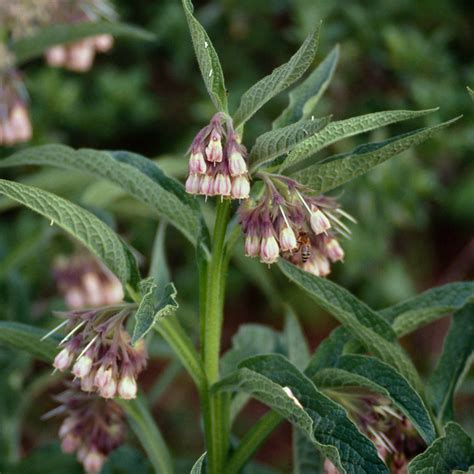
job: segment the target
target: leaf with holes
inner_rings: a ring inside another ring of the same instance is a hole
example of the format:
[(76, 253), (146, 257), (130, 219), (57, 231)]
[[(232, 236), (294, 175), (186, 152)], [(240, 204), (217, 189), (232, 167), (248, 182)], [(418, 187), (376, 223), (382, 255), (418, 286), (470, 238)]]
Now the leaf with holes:
[(289, 93), (289, 105), (273, 123), (274, 129), (283, 127), (307, 118), (311, 117), (317, 104), (329, 85), (338, 62), (339, 58), (339, 46), (337, 45), (326, 57), (312, 73), (298, 86)]
[(150, 41), (154, 40), (155, 36), (151, 33), (135, 26), (114, 22), (102, 21), (97, 22), (86, 22), (71, 24), (56, 24), (42, 28), (32, 35), (19, 38), (14, 40), (11, 45), (11, 49), (14, 54), (18, 63), (24, 62), (40, 56), (48, 49), (56, 45), (77, 41), (89, 37), (104, 34), (109, 34), (118, 37), (127, 37)]
[(142, 295), (142, 299), (135, 314), (135, 324), (132, 339), (132, 344), (134, 344), (148, 333), (159, 320), (170, 315), (179, 308), (176, 299), (177, 292), (173, 283), (168, 283), (164, 288), (159, 289), (152, 276), (140, 282), (140, 291)]
[(253, 168), (260, 167), (272, 161), (276, 158), (286, 153), (303, 141), (326, 126), (330, 122), (330, 117), (317, 118), (319, 119), (304, 120), (279, 129), (273, 130), (263, 134), (258, 137), (255, 144), (250, 153), (249, 160)]
[(238, 108), (234, 115), (234, 123), (237, 128), (247, 121), (264, 105), (270, 100), (288, 87), (302, 76), (311, 64), (315, 56), (318, 44), (319, 36), (319, 27), (312, 32), (308, 36), (300, 48), (287, 63), (278, 67), (269, 75), (265, 77), (255, 84), (247, 91), (243, 95)]
[(0, 179), (0, 193), (18, 202), (49, 219), (52, 224), (56, 224), (84, 245), (106, 265), (120, 280), (126, 286), (129, 282), (133, 287), (138, 283), (139, 275), (135, 259), (126, 245), (114, 231), (94, 215), (82, 208), (58, 196), (34, 187)]
[(188, 24), (196, 56), (203, 79), (212, 101), (218, 110), (225, 112), (227, 111), (227, 95), (222, 68), (216, 51), (206, 31), (193, 14), (194, 7), (191, 0), (182, 0), (182, 3)]
[(253, 357), (241, 363), (238, 370), (213, 386), (213, 390), (222, 391), (244, 391), (270, 407), (302, 431), (342, 472), (353, 473), (388, 473), (386, 466), (378, 456), (375, 446), (362, 434), (348, 417), (344, 409), (317, 390), (312, 382), (283, 356), (273, 354)]
[[(367, 172), (374, 167), (401, 153), (411, 147), (421, 143), (429, 138), (435, 133), (447, 127), (459, 119), (458, 118), (430, 127), (423, 128), (376, 143), (361, 145), (351, 152), (330, 157), (319, 163), (306, 167), (304, 162), (298, 164), (298, 170), (293, 176), (300, 183), (309, 187), (317, 194), (326, 192)], [(286, 169), (287, 174), (292, 170)], [(303, 171), (299, 166), (303, 164)]]

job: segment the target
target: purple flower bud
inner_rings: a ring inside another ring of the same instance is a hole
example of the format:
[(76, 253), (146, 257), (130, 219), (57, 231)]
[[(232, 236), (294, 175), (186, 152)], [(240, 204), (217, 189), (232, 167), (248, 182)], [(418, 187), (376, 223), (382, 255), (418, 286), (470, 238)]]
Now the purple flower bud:
[(76, 419), (72, 417), (69, 417), (65, 419), (61, 425), (59, 432), (59, 437), (62, 438), (66, 436), (71, 433), (74, 428), (76, 427), (77, 423)]
[(276, 239), (273, 235), (270, 235), (262, 238), (260, 253), (260, 258), (262, 263), (271, 264), (277, 261), (279, 256), (279, 247), (278, 243)]
[(249, 198), (250, 189), (250, 185), (249, 181), (247, 177), (242, 175), (235, 177), (232, 181), (232, 188), (231, 195), (233, 199), (245, 199)]
[(63, 371), (67, 369), (71, 364), (73, 359), (73, 355), (68, 348), (65, 348), (59, 352), (55, 358), (53, 365), (57, 370)]
[(229, 175), (222, 173), (218, 173), (214, 180), (214, 188), (213, 186), (214, 195), (227, 196), (231, 195), (232, 185)]
[(117, 389), (117, 384), (113, 377), (109, 381), (100, 388), (99, 393), (103, 398), (111, 398), (115, 397)]
[(32, 128), (31, 124), (26, 107), (21, 103), (19, 103), (12, 108), (10, 119), (11, 123), (11, 127), (15, 130), (16, 140), (22, 142), (30, 140), (32, 135)]
[(86, 302), (87, 306), (98, 306), (103, 302), (102, 293), (102, 285), (100, 280), (98, 276), (95, 272), (89, 271), (82, 276), (82, 283), (85, 290)]
[(297, 239), (294, 232), (292, 228), (285, 225), (281, 230), (279, 235), (279, 239), (280, 245), (282, 251), (290, 251), (298, 247)]
[(344, 259), (344, 251), (337, 240), (334, 238), (330, 238), (326, 243), (326, 253), (329, 258), (332, 262), (340, 261)]
[(107, 284), (106, 284), (103, 290), (104, 292), (104, 297), (106, 301), (106, 304), (116, 304), (122, 302), (124, 298), (124, 293), (122, 284), (116, 279)]
[(119, 396), (123, 399), (132, 399), (136, 398), (137, 392), (137, 385), (134, 377), (130, 375), (126, 375), (120, 380), (118, 388), (118, 392)]
[(95, 375), (97, 375), (93, 372), (89, 372), (89, 374), (88, 374), (81, 379), (81, 390), (85, 392), (93, 392), (95, 387), (94, 386)]
[(200, 186), (199, 193), (206, 196), (213, 196), (214, 194), (214, 179), (212, 176), (205, 174), (207, 175), (203, 176), (200, 182)]
[(95, 49), (93, 44), (86, 40), (80, 41), (69, 46), (69, 52), (66, 67), (70, 70), (77, 72), (84, 72), (90, 70), (92, 66), (94, 60), (95, 54)]
[(106, 457), (95, 449), (93, 447), (85, 456), (83, 460), (83, 464), (84, 468), (88, 474), (98, 474), (102, 469), (102, 467), (105, 461)]
[(86, 354), (78, 359), (75, 363), (73, 367), (72, 372), (76, 377), (81, 378), (85, 377), (90, 373), (92, 366), (92, 358)]
[(209, 161), (215, 163), (220, 163), (223, 158), (223, 153), (222, 149), (221, 136), (217, 130), (213, 129), (211, 133), (209, 144), (206, 148), (206, 156)]
[(187, 179), (185, 185), (186, 192), (190, 194), (199, 194), (200, 190), (201, 178), (199, 175), (195, 174), (190, 174)]
[(95, 385), (100, 389), (102, 388), (110, 382), (112, 378), (112, 370), (111, 368), (107, 368), (103, 365), (98, 369), (94, 379), (94, 385)]
[(310, 221), (311, 227), (315, 234), (318, 235), (327, 231), (331, 226), (330, 222), (326, 215), (320, 210), (317, 207), (313, 206), (311, 208), (311, 214)]
[(329, 261), (327, 258), (320, 254), (316, 254), (314, 260), (319, 272), (319, 276), (323, 277), (329, 275), (331, 270)]
[(240, 152), (234, 149), (233, 150), (230, 155), (229, 162), (229, 169), (231, 176), (239, 176), (247, 173), (248, 169), (245, 160)]
[(81, 290), (77, 287), (72, 287), (66, 290), (65, 297), (66, 303), (69, 308), (74, 309), (79, 309), (84, 307), (86, 303), (85, 304), (85, 299)]
[(80, 444), (80, 439), (76, 436), (72, 434), (67, 434), (62, 440), (61, 445), (62, 451), (68, 454), (75, 452), (78, 448)]
[(108, 34), (103, 34), (95, 37), (94, 40), (95, 47), (98, 52), (103, 52), (103, 53), (108, 51), (112, 48), (114, 43), (114, 37)]
[(247, 235), (245, 241), (245, 252), (246, 256), (253, 257), (255, 257), (259, 255), (260, 251), (260, 238), (256, 235)]
[(48, 65), (52, 67), (60, 67), (64, 65), (67, 59), (67, 55), (66, 48), (62, 46), (58, 45), (51, 48), (46, 51), (46, 60)]
[(323, 469), (325, 474), (339, 474), (339, 472), (335, 465), (328, 459), (326, 459), (324, 463)]
[(193, 153), (191, 154), (189, 162), (189, 172), (192, 174), (205, 174), (207, 170), (207, 166), (202, 152), (198, 151), (200, 152)]

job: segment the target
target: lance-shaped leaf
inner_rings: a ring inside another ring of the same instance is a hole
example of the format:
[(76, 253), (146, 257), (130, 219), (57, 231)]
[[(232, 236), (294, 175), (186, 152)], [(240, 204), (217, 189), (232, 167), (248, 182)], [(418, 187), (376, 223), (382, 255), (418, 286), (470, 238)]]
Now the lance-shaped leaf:
[(155, 163), (137, 154), (126, 152), (107, 152), (88, 149), (75, 150), (63, 145), (44, 145), (21, 151), (4, 160), (0, 160), (0, 168), (24, 165), (48, 165), (80, 171), (113, 182), (139, 200), (150, 206), (152, 210), (164, 216), (195, 245), (200, 234), (205, 233), (198, 206), (198, 202), (185, 193), (184, 187), (177, 181), (165, 175)]
[(301, 77), (311, 64), (315, 56), (318, 44), (319, 34), (319, 27), (310, 33), (300, 48), (287, 63), (278, 67), (269, 75), (259, 81), (243, 94), (238, 108), (234, 115), (234, 123), (237, 128), (248, 120), (267, 102), (284, 90)]
[(286, 170), (287, 175), (314, 164), (317, 160), (313, 157), (319, 151), (340, 140), (398, 122), (423, 116), (439, 109), (428, 109), (419, 111), (399, 110), (378, 112), (354, 117), (344, 120), (333, 122), (319, 133), (308, 139), (295, 148), (288, 156), (282, 165), (280, 171)]
[(163, 288), (159, 288), (155, 282), (153, 277), (149, 277), (140, 283), (140, 291), (142, 295), (142, 299), (135, 314), (135, 324), (132, 339), (132, 344), (134, 344), (140, 339), (144, 337), (153, 327), (156, 322), (163, 318), (168, 316), (179, 308), (175, 298), (177, 294), (175, 286), (170, 282)]
[(134, 287), (138, 280), (138, 270), (133, 256), (126, 245), (112, 229), (94, 215), (82, 208), (60, 197), (37, 188), (5, 180), (0, 179), (0, 193), (18, 202), (49, 219), (52, 225), (56, 224), (82, 243), (108, 267), (120, 280), (125, 285), (131, 283)]
[(14, 322), (0, 321), (0, 344), (25, 351), (37, 358), (48, 363), (52, 363), (58, 351), (57, 346), (59, 340), (52, 337), (45, 340), (40, 340), (46, 335), (46, 331), (29, 325)]
[(470, 304), (455, 313), (453, 317), (450, 329), (444, 343), (443, 352), (437, 366), (430, 379), (428, 392), (438, 419), (442, 422), (453, 420), (453, 396), (456, 389), (461, 382), (471, 356), (474, 351), (474, 305)]
[(40, 29), (32, 35), (20, 38), (13, 41), (11, 45), (11, 49), (14, 54), (18, 63), (24, 62), (35, 58), (42, 55), (47, 49), (59, 44), (67, 43), (80, 40), (87, 37), (96, 36), (102, 34), (110, 34), (114, 36), (120, 36), (152, 41), (155, 37), (153, 34), (142, 29), (130, 25), (114, 22), (101, 21), (97, 22), (85, 22), (73, 24), (59, 24), (53, 25)]
[(194, 8), (191, 0), (182, 0), (182, 3), (188, 24), (196, 56), (203, 79), (209, 94), (216, 108), (220, 111), (227, 112), (227, 95), (222, 68), (216, 51), (208, 35), (203, 27), (193, 15)]
[(330, 313), (343, 324), (360, 343), (367, 350), (397, 369), (403, 375), (418, 389), (421, 384), (413, 364), (396, 341), (396, 336), (389, 324), (379, 315), (365, 304), (345, 289), (328, 280), (317, 277), (281, 259), (278, 265), (285, 275), (306, 291), (318, 305)]
[(280, 128), (299, 121), (303, 119), (311, 117), (317, 104), (329, 85), (339, 59), (339, 47), (337, 44), (333, 49), (312, 73), (298, 86), (293, 89), (289, 95), (289, 105), (273, 123), (273, 129)]
[[(430, 127), (420, 129), (379, 142), (360, 146), (351, 152), (329, 157), (319, 163), (306, 167), (307, 162), (302, 162), (297, 165), (298, 171), (292, 176), (304, 185), (308, 186), (316, 193), (323, 193), (341, 185), (367, 172), (374, 167), (410, 148), (428, 139), (436, 132), (454, 123), (459, 118), (455, 119)], [(292, 169), (286, 169), (286, 173), (293, 173)], [(298, 166), (303, 165), (304, 170)]]
[[(345, 355), (339, 358), (336, 368), (346, 372), (348, 379), (352, 374), (365, 379), (370, 383), (363, 385), (370, 390), (370, 385), (374, 384), (378, 387), (377, 392), (388, 397), (411, 422), (428, 445), (433, 442), (436, 436), (435, 428), (424, 402), (407, 380), (392, 367), (376, 358), (363, 355)], [(325, 385), (335, 387), (334, 382), (325, 373)], [(321, 380), (318, 373), (313, 379), (317, 385)], [(346, 386), (350, 383), (357, 383), (355, 379), (348, 381), (341, 380)], [(335, 369), (325, 369), (328, 371)]]
[(241, 363), (238, 370), (215, 385), (214, 390), (244, 391), (271, 408), (304, 432), (309, 439), (332, 461), (341, 472), (354, 473), (388, 473), (386, 466), (378, 456), (375, 446), (361, 433), (348, 417), (344, 409), (321, 393), (308, 378), (280, 354), (258, 356), (248, 359)]
[(288, 358), (292, 364), (296, 366), (298, 369), (303, 371), (307, 367), (310, 360), (310, 353), (308, 345), (297, 317), (291, 307), (287, 306), (286, 308), (285, 321), (285, 326), (283, 335), (288, 356)]
[(259, 167), (286, 153), (303, 141), (326, 126), (330, 122), (330, 117), (323, 117), (323, 118), (304, 120), (279, 129), (270, 131), (258, 137), (255, 144), (250, 153), (249, 160), (253, 168)]
[(428, 290), (408, 300), (382, 310), (380, 313), (387, 321), (391, 322), (393, 328), (399, 337), (403, 336), (447, 314), (460, 309), (471, 301), (474, 301), (474, 282), (457, 282), (448, 284)]
[(433, 474), (450, 473), (454, 471), (472, 472), (469, 468), (474, 465), (474, 446), (472, 440), (457, 423), (450, 422), (445, 427), (445, 435), (439, 438), (424, 452), (415, 457), (409, 464), (408, 469), (408, 474)]
[(205, 472), (206, 458), (207, 452), (204, 452), (198, 459), (193, 466), (190, 472), (190, 474), (201, 474)]

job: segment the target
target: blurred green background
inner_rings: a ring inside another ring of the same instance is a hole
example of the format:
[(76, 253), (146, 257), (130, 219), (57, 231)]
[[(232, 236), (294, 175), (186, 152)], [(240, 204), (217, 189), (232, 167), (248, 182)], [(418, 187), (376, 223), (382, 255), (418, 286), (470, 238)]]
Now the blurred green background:
[[(360, 144), (464, 114), (463, 119), (428, 142), (388, 162), (346, 186), (338, 195), (346, 208), (358, 221), (351, 241), (344, 242), (346, 261), (336, 266), (331, 278), (377, 309), (387, 306), (433, 286), (474, 277), (474, 105), (465, 88), (474, 84), (474, 2), (438, 0), (412, 2), (407, 0), (337, 2), (333, 0), (217, 0), (195, 2), (196, 10), (220, 55), (232, 106), (249, 86), (288, 59), (314, 25), (323, 19), (318, 62), (339, 42), (342, 54), (333, 82), (319, 106), (319, 115), (333, 114), (333, 120), (388, 109), (425, 109), (439, 106), (441, 110), (423, 119), (333, 144), (332, 153), (348, 150)], [(131, 150), (159, 160), (166, 172), (183, 178), (186, 168), (185, 153), (193, 136), (214, 113), (198, 71), (180, 2), (172, 0), (116, 2), (121, 19), (152, 31), (158, 39), (153, 44), (120, 39), (110, 54), (98, 56), (92, 71), (82, 75), (50, 68), (39, 59), (22, 68), (30, 95), (35, 144), (61, 142), (76, 147)], [(51, 310), (62, 307), (49, 270), (54, 255), (72, 249), (72, 243), (36, 215), (13, 207), (12, 202), (0, 200), (0, 318), (42, 325), (51, 324)], [(0, 348), (0, 471), (12, 468), (18, 458), (33, 454), (59, 460), (48, 472), (64, 472), (68, 457), (50, 455), (58, 449), (44, 446), (54, 441), (56, 423), (43, 424), (38, 418), (51, 404), (47, 390), (39, 390), (43, 407), (18, 406), (18, 399), (47, 368), (25, 356)], [(224, 348), (240, 324), (251, 321), (282, 327), (283, 315), (275, 311), (272, 302), (277, 292), (295, 306), (313, 348), (335, 326), (335, 321), (318, 311), (310, 301), (276, 272), (240, 256), (240, 245), (229, 280)], [(148, 267), (157, 221), (147, 209), (114, 192), (114, 188), (76, 174), (57, 170), (32, 168), (5, 172), (6, 177), (38, 185), (79, 202), (117, 228), (140, 253), (144, 270)], [(194, 460), (202, 450), (199, 428), (197, 395), (184, 374), (179, 374), (170, 387), (155, 400), (154, 413), (176, 455)], [(166, 236), (167, 256), (172, 278), (178, 288), (182, 319), (191, 331), (197, 332), (197, 299), (193, 249), (171, 228)], [(414, 334), (405, 344), (423, 372), (434, 365), (448, 321), (442, 321)], [(287, 473), (290, 469), (289, 430), (281, 428), (258, 457)], [(249, 148), (257, 135), (268, 130), (288, 100), (283, 93), (259, 112), (247, 127), (245, 143)], [(151, 352), (157, 356), (142, 377), (145, 387), (153, 392), (153, 377), (170, 367), (165, 348), (157, 341)], [(469, 420), (469, 382), (458, 397), (457, 410), (466, 428), (474, 428), (474, 420)], [(258, 405), (251, 405), (236, 430), (242, 433), (262, 411)], [(124, 448), (132, 466), (141, 455), (131, 448)], [(17, 472), (38, 472), (19, 464)], [(6, 156), (14, 150), (3, 148), (0, 156)], [(117, 467), (107, 467), (114, 472), (123, 472)]]

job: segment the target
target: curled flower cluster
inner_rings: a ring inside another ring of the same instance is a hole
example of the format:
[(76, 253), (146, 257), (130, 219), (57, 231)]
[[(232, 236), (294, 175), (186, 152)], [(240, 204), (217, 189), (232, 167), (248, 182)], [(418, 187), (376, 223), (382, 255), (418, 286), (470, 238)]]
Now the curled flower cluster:
[(102, 263), (91, 257), (84, 255), (76, 255), (72, 257), (59, 257), (54, 264), (53, 273), (59, 291), (63, 296), (69, 308), (74, 309), (80, 309), (86, 307), (94, 307), (117, 304), (123, 300), (124, 296), (123, 288), (119, 280)]
[(245, 199), (249, 198), (250, 186), (245, 147), (240, 142), (240, 138), (233, 128), (231, 119), (224, 114), (218, 113), (212, 118), (211, 122), (198, 133), (190, 147), (189, 174), (186, 183), (186, 191), (191, 194), (198, 194), (206, 196), (219, 196), (234, 199)]
[(99, 397), (82, 392), (78, 383), (69, 383), (67, 389), (55, 398), (61, 405), (48, 414), (44, 418), (59, 414), (67, 415), (62, 423), (59, 432), (62, 450), (66, 453), (77, 453), (78, 461), (82, 463), (86, 472), (90, 474), (96, 474), (100, 472), (109, 454), (123, 443), (126, 431), (123, 411), (117, 403), (109, 400), (104, 400)]
[[(28, 141), (32, 135), (32, 130), (27, 107), (27, 94), (20, 76), (16, 70), (7, 66), (6, 70), (0, 67), (0, 144), (11, 145), (16, 143)], [(0, 50), (0, 56), (7, 57), (6, 53), (2, 55)]]
[(63, 326), (67, 328), (68, 334), (60, 343), (61, 350), (55, 358), (53, 365), (57, 370), (64, 371), (72, 365), (71, 373), (81, 381), (81, 390), (88, 392), (96, 392), (104, 398), (112, 398), (117, 396), (123, 399), (132, 399), (136, 397), (137, 391), (136, 377), (146, 366), (146, 351), (143, 341), (139, 341), (135, 346), (131, 346), (131, 339), (125, 327), (125, 322), (132, 311), (131, 305), (123, 304), (90, 310), (74, 311), (64, 314), (66, 320), (45, 337)]
[(281, 256), (305, 270), (318, 276), (325, 276), (330, 273), (331, 263), (343, 260), (344, 252), (336, 237), (338, 234), (348, 237), (351, 232), (341, 219), (345, 217), (353, 221), (353, 218), (342, 210), (334, 199), (323, 196), (313, 197), (304, 193), (304, 188), (293, 180), (282, 176), (272, 175), (262, 175), (265, 186), (264, 193), (257, 203), (248, 201), (242, 205), (239, 211), (240, 220), (245, 237), (245, 252), (248, 257), (260, 257), (261, 263), (272, 264)]
[[(407, 472), (407, 467), (410, 460), (425, 449), (425, 443), (417, 433), (410, 421), (396, 409), (393, 408), (391, 402), (383, 397), (372, 395), (347, 395), (339, 401), (347, 407), (349, 413), (364, 434), (372, 440), (376, 447), (380, 458), (386, 463), (392, 473), (403, 474)], [(337, 474), (338, 470), (330, 460), (325, 460), (324, 469), (325, 474)], [(349, 403), (345, 403), (349, 397)]]

